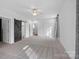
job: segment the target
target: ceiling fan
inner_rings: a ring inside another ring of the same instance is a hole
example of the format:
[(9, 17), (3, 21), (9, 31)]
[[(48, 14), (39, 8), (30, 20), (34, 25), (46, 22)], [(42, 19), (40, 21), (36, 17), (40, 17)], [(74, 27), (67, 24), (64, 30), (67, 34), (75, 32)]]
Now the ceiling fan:
[(33, 8), (32, 10), (32, 14), (33, 16), (37, 16), (39, 14), (39, 10), (37, 8)]
[(37, 16), (43, 12), (40, 10), (41, 9), (33, 6), (29, 7), (25, 6), (20, 6), (22, 9), (30, 13), (34, 16)]

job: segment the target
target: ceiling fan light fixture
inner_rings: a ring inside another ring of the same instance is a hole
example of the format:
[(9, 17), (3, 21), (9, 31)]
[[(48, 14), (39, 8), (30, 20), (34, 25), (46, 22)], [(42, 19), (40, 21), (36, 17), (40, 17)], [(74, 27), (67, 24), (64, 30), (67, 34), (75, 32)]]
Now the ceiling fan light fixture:
[(33, 16), (37, 16), (37, 13), (33, 13)]
[(37, 9), (33, 9), (33, 16), (37, 16)]

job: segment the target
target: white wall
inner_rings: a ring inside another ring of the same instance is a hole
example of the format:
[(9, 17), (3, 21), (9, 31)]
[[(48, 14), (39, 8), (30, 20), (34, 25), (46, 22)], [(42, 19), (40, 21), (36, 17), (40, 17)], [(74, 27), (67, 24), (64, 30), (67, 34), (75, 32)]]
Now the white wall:
[(61, 9), (59, 14), (60, 16), (59, 15), (60, 27), (60, 40), (67, 52), (70, 56), (72, 59), (74, 59), (75, 55), (75, 48), (76, 34), (76, 0), (65, 0), (65, 3), (63, 4), (62, 9)]
[(33, 23), (32, 22), (28, 23), (30, 24), (29, 27), (30, 25), (29, 31), (30, 29), (29, 33), (30, 35), (28, 36), (33, 36)]
[(30, 31), (29, 27), (29, 23), (26, 23), (26, 28), (25, 26), (26, 30), (26, 33), (25, 31), (26, 35), (25, 36), (26, 38), (30, 36), (29, 29)]
[(21, 26), (23, 27), (21, 27), (22, 31), (22, 40), (25, 36), (26, 29), (25, 26), (26, 28), (25, 22), (22, 22)]
[(55, 26), (56, 22), (56, 18), (50, 18), (46, 19), (42, 19), (41, 21), (38, 21), (38, 35), (44, 37), (56, 38), (55, 37), (54, 33), (55, 34), (54, 28), (56, 31), (55, 27), (56, 28)]
[(8, 21), (10, 21), (9, 24), (9, 42), (10, 44), (14, 43), (14, 18), (12, 18)]

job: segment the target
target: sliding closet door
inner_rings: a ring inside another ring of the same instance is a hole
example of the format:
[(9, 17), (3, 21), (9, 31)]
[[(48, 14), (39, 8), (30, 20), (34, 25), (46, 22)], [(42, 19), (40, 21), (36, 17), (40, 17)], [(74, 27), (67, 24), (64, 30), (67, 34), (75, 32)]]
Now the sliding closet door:
[(22, 22), (19, 20), (14, 19), (14, 41), (16, 42), (22, 40)]

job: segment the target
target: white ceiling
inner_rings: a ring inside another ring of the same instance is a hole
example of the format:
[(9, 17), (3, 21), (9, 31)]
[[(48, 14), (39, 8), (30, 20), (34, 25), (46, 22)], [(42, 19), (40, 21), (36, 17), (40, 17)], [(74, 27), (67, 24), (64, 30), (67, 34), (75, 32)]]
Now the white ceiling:
[(51, 15), (57, 14), (62, 6), (65, 0), (0, 0), (0, 8), (5, 8), (12, 11), (17, 12), (15, 13), (20, 14), (24, 16), (25, 16), (29, 15), (27, 16), (32, 16), (30, 12), (26, 11), (28, 10), (28, 7), (30, 11), (32, 7), (35, 7), (42, 11), (40, 15), (41, 15), (45, 16), (46, 14), (46, 16)]

